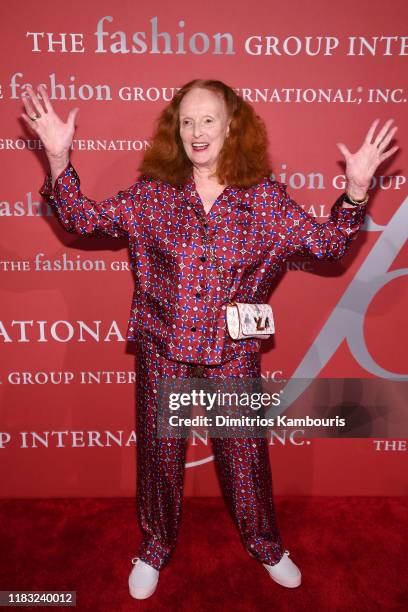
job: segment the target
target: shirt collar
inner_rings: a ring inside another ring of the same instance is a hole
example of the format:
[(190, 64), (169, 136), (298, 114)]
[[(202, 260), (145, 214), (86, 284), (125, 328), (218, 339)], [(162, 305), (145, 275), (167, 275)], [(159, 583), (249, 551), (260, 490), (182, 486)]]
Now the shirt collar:
[(251, 210), (250, 198), (247, 194), (246, 190), (228, 185), (213, 204), (209, 214), (205, 213), (204, 207), (197, 191), (193, 175), (191, 174), (182, 184), (181, 189), (184, 199), (193, 205), (194, 209), (199, 215), (203, 215), (209, 219), (214, 219), (225, 216), (230, 213), (235, 209)]

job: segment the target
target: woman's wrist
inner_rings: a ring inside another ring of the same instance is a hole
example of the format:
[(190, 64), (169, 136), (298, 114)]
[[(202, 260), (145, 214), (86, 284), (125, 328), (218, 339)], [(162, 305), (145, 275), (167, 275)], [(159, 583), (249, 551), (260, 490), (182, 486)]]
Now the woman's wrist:
[(358, 202), (364, 201), (367, 195), (368, 187), (369, 186), (365, 187), (352, 184), (354, 183), (349, 182), (347, 185), (346, 189), (346, 193), (350, 199), (355, 201)]
[(345, 193), (344, 200), (346, 202), (349, 204), (356, 206), (363, 205), (367, 203), (369, 198), (367, 191), (363, 199), (358, 199), (358, 200), (354, 198), (346, 191)]
[(59, 175), (64, 169), (67, 165), (69, 161), (69, 155), (65, 154), (57, 157), (48, 156), (48, 159), (51, 173), (52, 183), (54, 185), (56, 179)]

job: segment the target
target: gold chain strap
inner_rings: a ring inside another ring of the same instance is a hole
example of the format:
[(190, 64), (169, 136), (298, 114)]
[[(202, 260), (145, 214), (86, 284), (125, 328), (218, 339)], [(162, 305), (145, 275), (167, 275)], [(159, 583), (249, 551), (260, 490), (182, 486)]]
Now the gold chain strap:
[(367, 192), (366, 195), (364, 199), (362, 200), (356, 200), (351, 197), (347, 191), (344, 193), (346, 194), (345, 197), (346, 202), (351, 204), (354, 206), (361, 206), (365, 205), (368, 201), (369, 200), (369, 196)]

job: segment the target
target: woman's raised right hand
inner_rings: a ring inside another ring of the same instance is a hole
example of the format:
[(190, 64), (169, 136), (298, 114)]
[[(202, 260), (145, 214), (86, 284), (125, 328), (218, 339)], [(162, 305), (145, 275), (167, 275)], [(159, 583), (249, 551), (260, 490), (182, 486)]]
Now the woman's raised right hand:
[[(69, 153), (75, 130), (75, 118), (80, 108), (77, 107), (71, 110), (65, 124), (55, 112), (48, 97), (45, 86), (41, 85), (38, 88), (39, 95), (36, 94), (32, 87), (28, 86), (22, 96), (22, 98), (26, 112), (21, 115), (27, 125), (34, 133), (38, 135), (42, 142), (50, 162), (54, 162), (66, 163), (69, 158)], [(34, 121), (30, 117), (38, 117)]]

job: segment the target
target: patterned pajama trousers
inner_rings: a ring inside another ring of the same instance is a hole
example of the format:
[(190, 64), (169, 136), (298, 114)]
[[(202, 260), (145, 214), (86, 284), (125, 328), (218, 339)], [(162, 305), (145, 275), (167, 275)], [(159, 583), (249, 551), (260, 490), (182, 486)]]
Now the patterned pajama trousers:
[[(139, 341), (137, 347), (137, 414), (136, 418), (137, 450), (137, 516), (142, 535), (142, 541), (137, 556), (150, 565), (159, 570), (167, 564), (176, 545), (182, 506), (187, 439), (174, 437), (158, 438), (156, 434), (156, 422), (158, 407), (158, 381), (162, 378), (186, 378), (197, 377), (226, 379), (233, 377), (260, 378), (260, 354), (255, 352), (247, 353), (220, 365), (202, 366), (169, 360), (158, 354), (150, 344)], [(260, 562), (275, 565), (281, 558), (284, 551), (277, 524), (273, 500), (272, 480), (267, 441), (264, 437), (228, 438), (210, 437), (221, 488), (245, 547)]]

